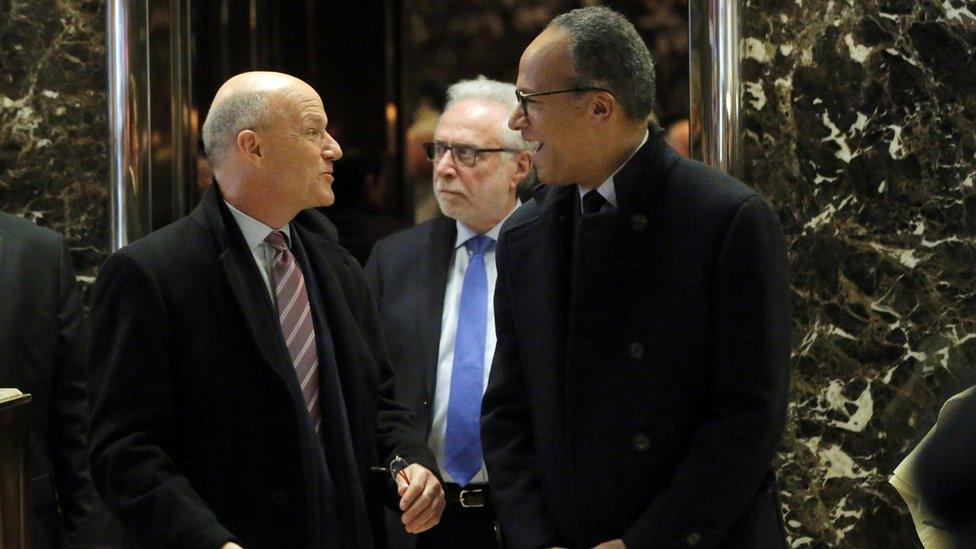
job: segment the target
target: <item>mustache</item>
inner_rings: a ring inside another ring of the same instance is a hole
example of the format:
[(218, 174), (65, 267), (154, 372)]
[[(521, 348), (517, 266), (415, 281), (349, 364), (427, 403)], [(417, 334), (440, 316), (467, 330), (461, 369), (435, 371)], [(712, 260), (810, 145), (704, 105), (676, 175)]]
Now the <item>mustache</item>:
[(435, 191), (440, 192), (451, 192), (461, 194), (465, 194), (464, 190), (461, 186), (457, 185), (450, 184), (446, 182), (442, 179), (436, 179), (434, 186)]

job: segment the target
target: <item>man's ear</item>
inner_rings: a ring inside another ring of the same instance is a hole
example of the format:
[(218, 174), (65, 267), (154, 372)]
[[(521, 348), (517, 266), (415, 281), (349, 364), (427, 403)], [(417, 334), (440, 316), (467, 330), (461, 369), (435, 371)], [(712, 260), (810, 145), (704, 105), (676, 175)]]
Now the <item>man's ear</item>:
[(237, 136), (236, 143), (236, 147), (239, 153), (252, 162), (260, 161), (263, 156), (260, 140), (258, 134), (252, 130), (248, 129), (240, 132)]
[(590, 112), (593, 116), (602, 120), (607, 120), (619, 106), (614, 96), (607, 92), (600, 91), (593, 94), (593, 99), (591, 103), (591, 108)]
[(513, 176), (514, 182), (513, 187), (516, 187), (530, 172), (532, 165), (532, 153), (529, 151), (520, 151), (516, 153), (516, 167)]

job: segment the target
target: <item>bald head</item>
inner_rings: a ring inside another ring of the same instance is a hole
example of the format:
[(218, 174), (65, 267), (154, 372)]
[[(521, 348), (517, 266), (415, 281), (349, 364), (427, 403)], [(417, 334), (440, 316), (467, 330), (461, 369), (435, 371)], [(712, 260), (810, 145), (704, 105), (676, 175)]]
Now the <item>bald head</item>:
[(237, 136), (242, 130), (266, 128), (283, 115), (282, 98), (295, 93), (314, 91), (309, 85), (297, 78), (283, 73), (260, 71), (255, 71), (234, 75), (220, 87), (215, 96), (203, 125), (202, 134), (205, 152), (215, 172), (219, 172), (230, 149), (234, 147)]
[(273, 72), (248, 72), (233, 77), (223, 84), (216, 94), (203, 128), (204, 145), (224, 199), (235, 208), (273, 228), (279, 228), (288, 222), (303, 209), (331, 205), (335, 198), (332, 192), (333, 163), (342, 157), (341, 147), (327, 131), (328, 119), (321, 98), (310, 85), (292, 76)]

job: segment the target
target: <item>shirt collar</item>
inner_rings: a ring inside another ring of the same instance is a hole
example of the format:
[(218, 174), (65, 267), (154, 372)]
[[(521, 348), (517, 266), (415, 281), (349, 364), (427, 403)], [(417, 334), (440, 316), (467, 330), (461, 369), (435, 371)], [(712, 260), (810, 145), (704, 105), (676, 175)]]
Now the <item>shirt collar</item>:
[[(639, 145), (635, 148), (627, 158), (596, 190), (613, 208), (618, 208), (617, 199), (615, 191), (614, 177), (633, 157), (640, 148), (643, 147), (649, 138), (649, 131), (646, 130), (643, 138)], [(580, 198), (590, 191), (581, 186), (577, 185)]]
[[(454, 247), (457, 248), (461, 246), (470, 239), (479, 234), (460, 221), (456, 221), (457, 235)], [(515, 207), (499, 222), (484, 234), (493, 240), (497, 242), (501, 228), (504, 223), (508, 218), (522, 203), (518, 198)]]
[[(264, 243), (265, 239), (270, 233), (276, 231), (273, 228), (251, 217), (237, 209), (225, 200), (224, 203), (227, 205), (239, 227), (249, 249), (256, 250), (260, 245)], [(287, 224), (280, 229), (288, 237), (289, 245), (291, 240), (289, 225)]]

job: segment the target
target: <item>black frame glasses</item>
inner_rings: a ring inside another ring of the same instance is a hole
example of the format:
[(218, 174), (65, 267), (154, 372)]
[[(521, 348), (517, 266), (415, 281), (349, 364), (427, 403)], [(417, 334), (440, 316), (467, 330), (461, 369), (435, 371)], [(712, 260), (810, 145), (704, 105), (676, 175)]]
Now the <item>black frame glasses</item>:
[(453, 159), (457, 162), (467, 167), (473, 167), (477, 164), (478, 155), (482, 153), (495, 152), (517, 152), (517, 149), (505, 148), (480, 148), (464, 144), (448, 145), (437, 142), (425, 142), (423, 148), (426, 156), (429, 161), (436, 163), (440, 160), (447, 151), (451, 151)]
[(516, 88), (515, 93), (516, 97), (523, 111), (523, 116), (529, 117), (527, 108), (528, 100), (533, 97), (569, 93), (589, 92), (594, 91), (600, 91), (613, 94), (609, 90), (599, 87), (578, 87), (576, 88), (526, 93), (524, 93)]

